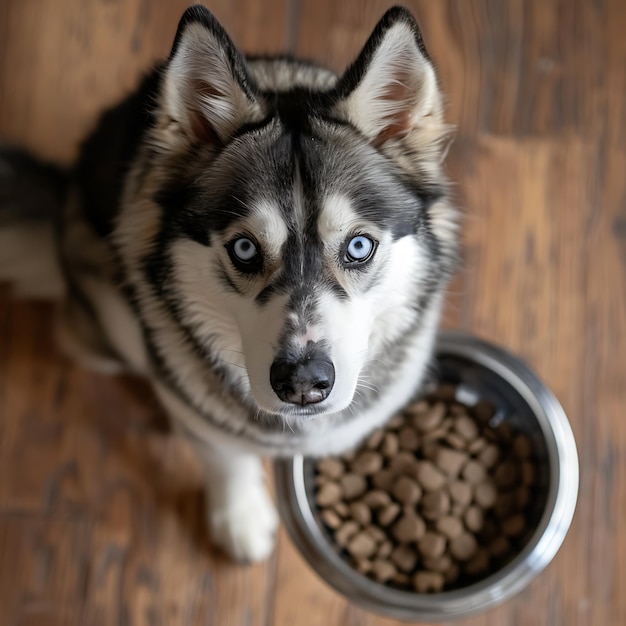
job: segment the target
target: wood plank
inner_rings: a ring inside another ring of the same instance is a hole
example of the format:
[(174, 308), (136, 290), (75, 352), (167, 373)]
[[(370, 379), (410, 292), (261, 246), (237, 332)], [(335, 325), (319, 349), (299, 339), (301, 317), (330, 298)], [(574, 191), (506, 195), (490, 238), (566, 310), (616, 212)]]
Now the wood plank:
[[(47, 158), (68, 163), (75, 157), (79, 143), (92, 126), (103, 107), (112, 105), (134, 88), (139, 78), (155, 63), (169, 54), (179, 18), (190, 3), (186, 0), (153, 3), (146, 0), (115, 2), (104, 0), (33, 0), (26, 2), (12, 0), (2, 3), (0, 13), (0, 135), (5, 141), (17, 143)], [(210, 8), (242, 49), (256, 53), (273, 53), (284, 50), (287, 41), (288, 25), (287, 0), (278, 0), (265, 6), (252, 0), (219, 0), (211, 3)]]

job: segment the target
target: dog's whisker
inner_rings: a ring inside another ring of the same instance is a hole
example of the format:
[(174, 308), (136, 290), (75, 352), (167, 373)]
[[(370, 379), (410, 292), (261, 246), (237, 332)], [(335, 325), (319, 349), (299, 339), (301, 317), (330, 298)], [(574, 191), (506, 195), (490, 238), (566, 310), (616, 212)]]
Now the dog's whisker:
[(243, 365), (238, 364), (222, 359), (223, 362), (231, 366), (239, 368), (246, 370), (246, 367)]
[(359, 383), (359, 387), (367, 389), (376, 393), (380, 393), (380, 389), (378, 387), (364, 383)]

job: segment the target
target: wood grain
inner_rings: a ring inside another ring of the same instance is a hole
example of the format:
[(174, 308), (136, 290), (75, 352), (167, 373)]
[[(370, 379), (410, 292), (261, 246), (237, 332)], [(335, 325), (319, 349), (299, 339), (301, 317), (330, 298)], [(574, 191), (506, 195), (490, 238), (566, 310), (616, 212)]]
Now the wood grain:
[[(578, 512), (563, 548), (545, 573), (517, 598), (487, 614), (460, 623), (475, 626), (615, 626), (626, 623), (626, 540), (622, 531), (626, 515), (626, 246), (626, 4), (620, 0), (467, 0), (407, 1), (418, 17), (448, 98), (448, 118), (459, 127), (448, 163), (464, 213), (464, 266), (452, 288), (444, 323), (472, 331), (521, 354), (558, 395), (570, 418), (580, 448), (581, 482)], [(51, 338), (50, 306), (13, 302), (6, 291), (0, 293), (0, 624), (38, 626), (163, 625), (391, 626), (398, 623), (358, 610), (316, 578), (281, 531), (277, 552), (269, 563), (251, 568), (233, 566), (211, 550), (202, 523), (203, 498), (197, 468), (185, 445), (157, 427), (158, 406), (140, 381), (107, 379), (80, 370), (58, 355)], [(184, 1), (153, 3), (142, 0), (7, 0), (0, 4), (0, 137), (25, 145), (43, 156), (69, 162), (98, 111), (131, 88), (138, 75), (168, 50)], [(353, 58), (389, 2), (382, 0), (286, 0), (267, 2), (221, 0), (210, 5), (241, 47), (254, 52), (285, 51), (316, 59), (339, 71)]]

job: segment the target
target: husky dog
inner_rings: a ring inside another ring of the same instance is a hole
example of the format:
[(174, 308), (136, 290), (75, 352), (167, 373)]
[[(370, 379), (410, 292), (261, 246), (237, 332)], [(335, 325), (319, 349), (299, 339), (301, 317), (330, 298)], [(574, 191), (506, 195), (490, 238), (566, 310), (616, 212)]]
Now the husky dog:
[(7, 149), (0, 153), (0, 278), (12, 280), (23, 293), (57, 299), (61, 345), (84, 363), (107, 372), (130, 371), (147, 377), (178, 430), (190, 439), (204, 463), (209, 504), (208, 522), (213, 542), (240, 560), (261, 560), (271, 552), (278, 518), (264, 483), (261, 457), (292, 454), (327, 455), (350, 449), (407, 403), (418, 389), (430, 359), (445, 286), (455, 267), (457, 252), (456, 217), (442, 163), (451, 130), (444, 122), (442, 94), (415, 20), (403, 7), (386, 12), (355, 62), (340, 77), (316, 65), (285, 58), (244, 58), (208, 9), (195, 5), (182, 16), (169, 59), (155, 69), (134, 94), (105, 114), (83, 146), (77, 167), (64, 174)]

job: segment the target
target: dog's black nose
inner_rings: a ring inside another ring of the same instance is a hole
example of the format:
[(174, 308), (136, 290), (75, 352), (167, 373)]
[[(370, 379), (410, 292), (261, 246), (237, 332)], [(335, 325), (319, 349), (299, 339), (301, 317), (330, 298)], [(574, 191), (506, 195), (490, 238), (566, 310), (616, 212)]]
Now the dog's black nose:
[(303, 405), (318, 403), (325, 399), (330, 393), (334, 383), (335, 375), (334, 366), (330, 361), (319, 358), (306, 358), (300, 361), (296, 361), (280, 358), (274, 361), (270, 370), (270, 378), (271, 386), (282, 401), (294, 404)]

